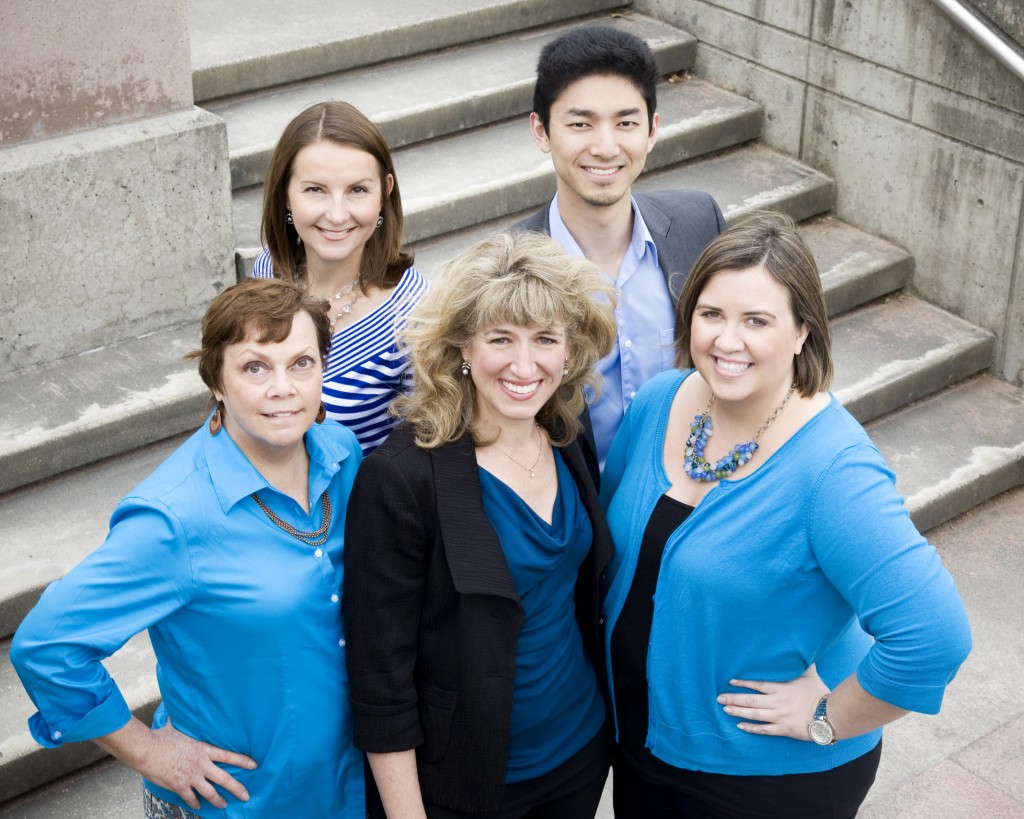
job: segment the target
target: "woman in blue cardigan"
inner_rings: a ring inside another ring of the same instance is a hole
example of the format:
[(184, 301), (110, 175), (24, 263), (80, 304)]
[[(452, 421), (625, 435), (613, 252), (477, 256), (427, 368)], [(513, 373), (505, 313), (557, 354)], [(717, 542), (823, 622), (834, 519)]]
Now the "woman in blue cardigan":
[(676, 309), (677, 369), (654, 378), (638, 393), (612, 446), (602, 480), (602, 498), (617, 549), (605, 604), (607, 659), (618, 739), (614, 802), (617, 817), (847, 817), (855, 815), (874, 779), (880, 754), (881, 726), (913, 711), (934, 713), (971, 644), (968, 622), (955, 586), (933, 547), (918, 533), (896, 489), (893, 475), (863, 429), (827, 390), (833, 374), (826, 309), (816, 265), (789, 217), (765, 213), (749, 218), (712, 241), (693, 267)]

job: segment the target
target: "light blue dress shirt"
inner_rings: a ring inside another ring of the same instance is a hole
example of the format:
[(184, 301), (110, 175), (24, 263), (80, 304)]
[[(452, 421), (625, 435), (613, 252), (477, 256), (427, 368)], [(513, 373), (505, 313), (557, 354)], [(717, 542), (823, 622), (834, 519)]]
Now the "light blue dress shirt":
[[(658, 260), (656, 247), (636, 204), (631, 198), (633, 217), (632, 238), (615, 277), (605, 271), (618, 293), (618, 303), (615, 310), (617, 329), (616, 345), (608, 356), (600, 360), (596, 366), (604, 381), (603, 388), (596, 400), (591, 400), (590, 410), (598, 457), (602, 468), (624, 414), (640, 387), (655, 375), (673, 367), (674, 304)], [(569, 255), (586, 256), (560, 217), (557, 194), (551, 202), (549, 213), (550, 235)]]
[[(308, 431), (310, 513), (268, 484), (224, 430), (212, 437), (205, 424), (116, 507), (106, 542), (64, 578), (50, 586), (16, 633), (10, 656), (38, 711), (28, 720), (33, 737), (46, 748), (97, 737), (121, 728), (130, 719), (129, 707), (101, 662), (137, 633), (148, 628), (157, 661), (157, 677), (163, 701), (155, 726), (169, 716), (175, 728), (194, 738), (253, 757), (259, 766), (251, 771), (224, 766), (252, 795), (246, 804), (222, 790), (228, 809), (219, 810), (202, 801), (203, 817), (364, 817), (362, 757), (352, 746), (341, 603), (343, 537), (347, 499), (362, 454), (353, 433), (331, 420)], [(333, 510), (324, 546), (309, 546), (277, 527), (249, 496), (253, 492), (282, 519), (300, 531), (314, 531), (322, 525), (321, 495), (326, 489)], [(183, 806), (177, 795), (146, 783), (158, 797)]]

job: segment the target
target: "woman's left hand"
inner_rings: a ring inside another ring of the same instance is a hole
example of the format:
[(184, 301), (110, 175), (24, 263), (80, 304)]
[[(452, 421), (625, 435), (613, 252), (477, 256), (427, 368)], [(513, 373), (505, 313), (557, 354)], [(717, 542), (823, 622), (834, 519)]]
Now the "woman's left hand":
[(787, 682), (770, 682), (735, 679), (729, 680), (732, 686), (751, 689), (757, 693), (723, 693), (717, 697), (717, 702), (724, 707), (725, 713), (742, 720), (736, 727), (749, 733), (773, 736), (782, 736), (809, 741), (807, 726), (821, 697), (830, 691), (817, 674), (816, 669), (812, 664), (802, 676)]

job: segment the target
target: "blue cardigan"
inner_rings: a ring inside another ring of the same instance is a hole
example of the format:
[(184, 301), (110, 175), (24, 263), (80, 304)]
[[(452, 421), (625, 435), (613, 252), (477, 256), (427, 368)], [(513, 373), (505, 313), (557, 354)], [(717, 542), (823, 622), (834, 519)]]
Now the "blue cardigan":
[[(952, 579), (933, 548), (916, 529), (896, 489), (893, 475), (859, 423), (834, 398), (752, 474), (718, 483), (667, 542), (659, 573), (647, 673), (651, 687), (648, 746), (655, 756), (676, 767), (736, 775), (774, 775), (825, 771), (858, 757), (876, 745), (881, 729), (825, 748), (806, 741), (744, 733), (715, 700), (732, 678), (780, 681), (792, 680), (816, 662), (822, 679), (833, 688), (854, 671), (866, 692), (904, 709), (936, 714), (945, 688), (970, 650), (971, 640), (966, 614)], [(661, 461), (669, 410), (680, 384), (692, 371), (673, 370), (655, 377), (639, 391), (614, 442), (602, 478), (602, 498), (616, 547), (605, 604), (606, 648), (631, 585), (643, 533), (658, 498), (670, 487)]]

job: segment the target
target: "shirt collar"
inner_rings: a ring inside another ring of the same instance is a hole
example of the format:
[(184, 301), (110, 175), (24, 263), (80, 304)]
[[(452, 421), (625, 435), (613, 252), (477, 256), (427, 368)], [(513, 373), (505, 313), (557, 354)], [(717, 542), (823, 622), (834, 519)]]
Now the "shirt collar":
[[(657, 249), (652, 236), (642, 216), (634, 198), (630, 196), (633, 217), (633, 230), (627, 255), (632, 256), (633, 261), (629, 268), (634, 268), (644, 256), (645, 252), (649, 252), (655, 266), (659, 265)], [(557, 192), (551, 202), (549, 209), (549, 223), (550, 235), (563, 249), (568, 255), (586, 256), (563, 222), (558, 207), (558, 197)]]
[[(216, 435), (210, 435), (207, 422), (203, 429), (203, 441), (204, 453), (213, 486), (223, 511), (227, 513), (239, 501), (264, 488), (272, 488), (270, 484), (251, 463), (224, 428)], [(350, 456), (350, 452), (341, 442), (337, 436), (330, 435), (318, 425), (314, 425), (304, 436), (305, 447), (310, 459), (309, 476), (309, 493), (311, 498), (316, 498), (326, 489), (334, 475), (339, 471), (341, 462)]]

